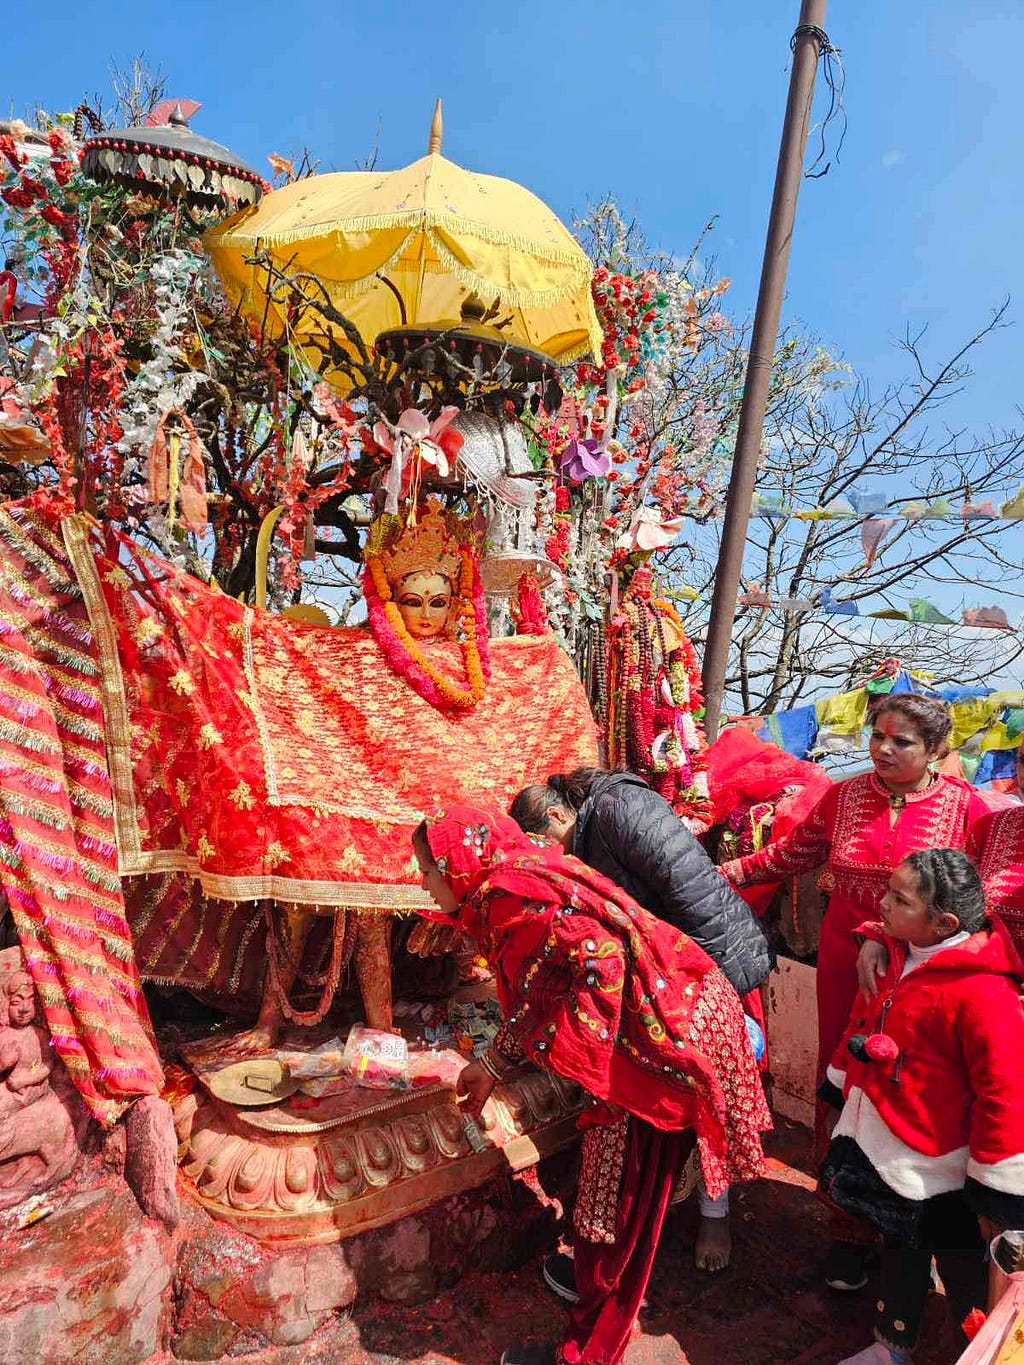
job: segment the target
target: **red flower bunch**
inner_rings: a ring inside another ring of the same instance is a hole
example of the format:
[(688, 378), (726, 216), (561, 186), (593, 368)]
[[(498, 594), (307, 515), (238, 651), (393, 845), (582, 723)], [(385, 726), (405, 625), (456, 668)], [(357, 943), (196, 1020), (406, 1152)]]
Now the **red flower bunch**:
[(643, 387), (644, 379), (637, 371), (643, 362), (659, 349), (665, 326), (664, 315), (668, 300), (654, 271), (646, 271), (637, 276), (612, 271), (600, 265), (594, 273), (592, 288), (594, 302), (604, 335), (600, 366), (582, 365), (577, 367), (577, 381), (582, 385), (603, 383), (603, 371), (615, 369), (625, 371), (627, 392), (634, 393)]
[(549, 623), (543, 603), (538, 581), (533, 574), (524, 574), (520, 577), (517, 587), (517, 599), (511, 605), (511, 612), (516, 625), (516, 633), (520, 635), (529, 634), (534, 635), (546, 633), (549, 628)]

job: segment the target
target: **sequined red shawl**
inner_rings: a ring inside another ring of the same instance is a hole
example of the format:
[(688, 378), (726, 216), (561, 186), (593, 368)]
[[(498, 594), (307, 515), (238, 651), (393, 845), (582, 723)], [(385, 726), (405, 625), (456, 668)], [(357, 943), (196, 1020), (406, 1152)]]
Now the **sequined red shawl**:
[[(593, 1095), (665, 1130), (695, 1127), (703, 1145), (721, 1157), (731, 1145), (734, 1124), (731, 1100), (737, 1081), (758, 1114), (754, 1129), (770, 1127), (738, 999), (708, 956), (687, 937), (642, 909), (624, 891), (578, 860), (553, 847), (536, 847), (511, 820), (474, 807), (455, 805), (428, 823), (427, 836), (432, 856), (459, 900), (458, 923), (476, 938), (494, 970), (506, 1020), (527, 1058), (583, 1085)], [(731, 1166), (739, 1178), (748, 1177), (761, 1161), (756, 1135)], [(728, 1048), (728, 1079), (721, 1049), (713, 1056), (707, 1044), (709, 1013), (714, 1014), (714, 1030)]]

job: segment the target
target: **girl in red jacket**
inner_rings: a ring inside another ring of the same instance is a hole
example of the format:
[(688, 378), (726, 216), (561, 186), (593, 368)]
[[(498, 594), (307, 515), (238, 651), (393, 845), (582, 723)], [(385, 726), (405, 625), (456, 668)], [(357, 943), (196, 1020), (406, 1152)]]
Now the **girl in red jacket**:
[(1002, 1227), (1024, 1227), (1024, 1089), (1020, 1082), (1020, 1060), (1024, 1053), (1024, 1012), (1019, 994), (1024, 968), (1003, 925), (988, 921), (980, 877), (965, 854), (945, 848), (912, 853), (894, 870), (881, 905), (883, 924), (862, 927), (888, 949), (889, 965), (876, 997), (858, 996), (847, 1032), (829, 1067), (821, 1097), (843, 1105), (821, 1173), (821, 1189), (834, 1204), (873, 1225), (884, 1236), (874, 1344), (841, 1365), (899, 1365), (910, 1360), (930, 1282), (933, 1254), (958, 1323), (986, 1298), (985, 1246)]

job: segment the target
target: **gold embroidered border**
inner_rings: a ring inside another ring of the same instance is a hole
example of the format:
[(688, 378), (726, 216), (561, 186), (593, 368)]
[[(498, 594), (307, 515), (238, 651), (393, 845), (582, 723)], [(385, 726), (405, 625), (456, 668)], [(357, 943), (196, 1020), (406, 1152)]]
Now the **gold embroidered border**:
[(107, 758), (113, 798), (113, 821), (121, 876), (154, 869), (144, 866), (135, 800), (129, 715), (117, 647), (116, 632), (106, 605), (88, 538), (88, 524), (82, 516), (75, 516), (64, 520), (62, 527), (66, 548), (83, 596), (100, 659), (100, 683), (105, 721)]
[(17, 602), (23, 606), (30, 604), (38, 610), (45, 620), (53, 614), (55, 605), (51, 596), (42, 592), (12, 565), (7, 568), (0, 562), (0, 580)]
[(238, 902), (270, 899), (324, 907), (350, 906), (357, 909), (378, 910), (396, 913), (411, 912), (434, 907), (432, 899), (417, 885), (362, 883), (321, 880), (295, 880), (271, 874), (233, 877), (215, 873), (201, 867), (196, 859), (179, 849), (140, 853), (130, 874), (175, 871), (184, 872), (199, 882), (204, 894), (213, 898)]
[(256, 677), (253, 650), (252, 632), (253, 610), (248, 606), (243, 613), (243, 663), (253, 715), (256, 723), (262, 757), (269, 805), (281, 805), (274, 760), (266, 721), (260, 700)]
[(19, 749), (26, 749), (36, 753), (46, 752), (56, 756), (61, 752), (61, 746), (57, 739), (40, 731), (24, 725), (17, 719), (0, 714), (0, 741)]
[[(66, 592), (74, 587), (68, 575), (66, 561), (62, 563), (55, 559), (35, 541), (6, 508), (0, 508), (0, 525), (4, 534), (24, 560), (38, 570), (54, 590)], [(32, 523), (37, 535), (38, 527)]]
[(102, 729), (96, 722), (81, 713), (73, 711), (46, 691), (36, 692), (21, 686), (10, 679), (5, 679), (0, 690), (0, 699), (11, 704), (13, 709), (16, 702), (21, 702), (32, 707), (34, 713), (51, 710), (58, 724), (85, 739), (97, 742), (102, 739)]
[(33, 535), (42, 543), (49, 546), (57, 562), (64, 564), (66, 560), (66, 549), (60, 536), (56, 534), (50, 522), (42, 512), (35, 508), (23, 506), (20, 510), (22, 517), (33, 529)]
[(32, 625), (28, 619), (13, 605), (0, 610), (0, 620), (4, 621), (20, 634), (39, 656), (52, 655), (68, 665), (78, 668), (90, 677), (95, 677), (98, 671), (95, 662), (87, 655), (73, 647), (53, 639)]
[(229, 989), (234, 993), (238, 992), (246, 953), (250, 942), (256, 930), (264, 919), (262, 911), (258, 909), (254, 914), (250, 916), (236, 949), (235, 959), (229, 979)]

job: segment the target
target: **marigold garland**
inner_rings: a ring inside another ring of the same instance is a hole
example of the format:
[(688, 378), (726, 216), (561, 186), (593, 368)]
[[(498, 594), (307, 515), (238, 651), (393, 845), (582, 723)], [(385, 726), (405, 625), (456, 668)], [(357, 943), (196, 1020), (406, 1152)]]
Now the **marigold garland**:
[(390, 668), (427, 701), (439, 709), (469, 711), (483, 699), (490, 673), (487, 645), (486, 609), (477, 563), (470, 546), (462, 546), (456, 613), (456, 635), (460, 643), (467, 686), (460, 687), (429, 660), (406, 628), (379, 556), (367, 555), (364, 588), (370, 626)]

